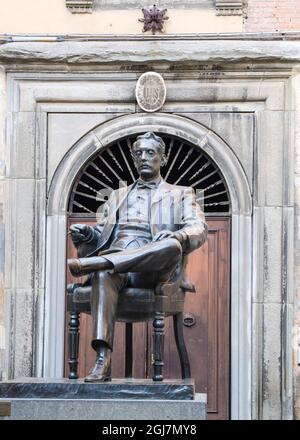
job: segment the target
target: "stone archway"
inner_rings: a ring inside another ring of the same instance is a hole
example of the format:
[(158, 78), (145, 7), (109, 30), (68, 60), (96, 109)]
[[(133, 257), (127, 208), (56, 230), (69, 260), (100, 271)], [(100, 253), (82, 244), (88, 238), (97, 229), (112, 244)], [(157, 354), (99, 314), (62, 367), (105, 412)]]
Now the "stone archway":
[[(61, 264), (65, 257), (66, 220), (68, 199), (75, 177), (83, 165), (98, 151), (120, 138), (149, 131), (164, 132), (182, 139), (203, 149), (213, 160), (222, 172), (230, 193), (232, 212), (232, 271), (231, 275), (232, 319), (231, 329), (232, 339), (231, 368), (232, 384), (231, 389), (232, 413), (233, 417), (249, 418), (250, 412), (251, 374), (250, 370), (251, 360), (251, 286), (250, 282), (251, 254), (251, 198), (247, 180), (238, 160), (228, 145), (214, 132), (201, 125), (183, 117), (164, 114), (135, 114), (120, 117), (97, 127), (77, 142), (61, 162), (52, 180), (49, 195), (47, 227), (48, 241), (56, 252), (52, 252), (47, 261), (46, 308), (49, 312), (46, 317), (44, 374), (51, 377), (62, 375), (63, 367), (63, 347), (56, 341), (63, 340), (64, 326), (64, 286), (65, 280), (64, 265)], [(239, 322), (244, 322), (241, 328)]]

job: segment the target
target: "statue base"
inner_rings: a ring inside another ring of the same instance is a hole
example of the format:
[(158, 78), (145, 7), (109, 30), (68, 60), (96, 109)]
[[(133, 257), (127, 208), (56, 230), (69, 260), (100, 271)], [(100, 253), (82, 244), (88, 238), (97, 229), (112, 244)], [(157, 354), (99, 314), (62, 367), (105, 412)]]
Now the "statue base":
[(31, 378), (24, 378), (0, 383), (0, 419), (21, 420), (30, 418), (32, 420), (177, 420), (206, 420), (206, 394), (195, 394), (194, 380), (166, 380), (156, 384), (152, 380), (116, 379), (111, 382), (99, 383), (85, 383), (81, 380), (58, 379), (54, 380)]

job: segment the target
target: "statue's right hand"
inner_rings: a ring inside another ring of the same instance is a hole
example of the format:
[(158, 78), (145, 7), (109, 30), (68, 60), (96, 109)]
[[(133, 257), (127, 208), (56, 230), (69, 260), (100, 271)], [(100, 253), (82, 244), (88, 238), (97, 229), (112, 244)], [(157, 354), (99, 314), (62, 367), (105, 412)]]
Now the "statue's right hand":
[(88, 238), (91, 233), (91, 229), (93, 229), (89, 226), (84, 224), (75, 224), (71, 226), (70, 227), (70, 231), (72, 240), (75, 245), (75, 243), (77, 244), (83, 242), (88, 239)]

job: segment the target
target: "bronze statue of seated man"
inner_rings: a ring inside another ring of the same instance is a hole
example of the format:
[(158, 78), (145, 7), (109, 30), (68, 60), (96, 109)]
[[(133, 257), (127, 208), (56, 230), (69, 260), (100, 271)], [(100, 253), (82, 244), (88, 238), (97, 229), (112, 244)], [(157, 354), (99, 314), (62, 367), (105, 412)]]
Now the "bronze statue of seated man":
[(90, 226), (77, 224), (70, 227), (71, 235), (78, 252), (78, 259), (68, 260), (69, 268), (73, 276), (91, 275), (92, 292), (91, 297), (91, 312), (93, 320), (93, 335), (92, 346), (96, 353), (96, 363), (84, 381), (89, 382), (111, 380), (111, 352), (113, 348), (114, 331), (119, 291), (126, 286), (141, 288), (154, 288), (158, 283), (171, 282), (183, 262), (183, 257), (201, 246), (207, 238), (207, 228), (203, 213), (196, 201), (195, 194), (192, 188), (169, 184), (161, 177), (160, 168), (166, 164), (165, 145), (162, 138), (150, 132), (138, 137), (132, 148), (132, 156), (140, 177), (132, 185), (120, 188), (112, 192), (108, 201), (104, 206), (101, 219), (94, 228)]

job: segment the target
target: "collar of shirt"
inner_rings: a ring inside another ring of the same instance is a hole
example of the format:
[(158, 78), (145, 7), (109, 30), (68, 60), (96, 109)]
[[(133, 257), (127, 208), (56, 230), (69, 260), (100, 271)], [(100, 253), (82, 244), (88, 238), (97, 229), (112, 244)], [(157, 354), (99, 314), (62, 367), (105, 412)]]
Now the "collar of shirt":
[(157, 188), (161, 181), (161, 177), (158, 177), (160, 178), (150, 181), (145, 181), (140, 178), (135, 182), (137, 182), (136, 187), (138, 189), (150, 189), (152, 190)]

